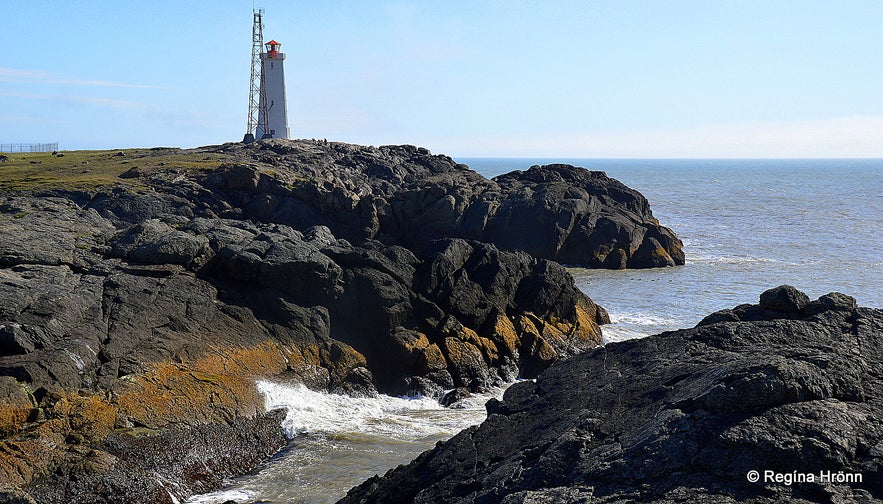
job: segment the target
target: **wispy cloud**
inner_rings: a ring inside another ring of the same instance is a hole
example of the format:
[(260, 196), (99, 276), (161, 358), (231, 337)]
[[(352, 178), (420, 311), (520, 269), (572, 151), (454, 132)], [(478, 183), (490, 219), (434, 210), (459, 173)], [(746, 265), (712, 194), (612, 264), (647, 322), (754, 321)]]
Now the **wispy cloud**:
[(705, 125), (700, 127), (667, 130), (601, 131), (563, 132), (552, 135), (548, 133), (499, 137), (448, 138), (447, 151), (479, 156), (604, 157), (739, 158), (860, 157), (883, 157), (883, 115), (858, 115), (797, 121), (762, 121)]
[(142, 109), (147, 108), (147, 105), (137, 102), (110, 98), (87, 96), (78, 96), (53, 94), (19, 93), (1, 92), (0, 96), (28, 99), (50, 101), (73, 103), (81, 103), (106, 107), (124, 109)]
[(63, 122), (59, 120), (51, 118), (36, 116), (14, 115), (0, 114), (0, 122), (8, 124), (38, 124), (42, 125), (49, 124), (59, 124)]
[(171, 87), (145, 84), (140, 84), (112, 81), (70, 78), (56, 75), (44, 71), (9, 68), (0, 67), (0, 82), (62, 85), (92, 87), (106, 87), (127, 88), (150, 89), (171, 89)]

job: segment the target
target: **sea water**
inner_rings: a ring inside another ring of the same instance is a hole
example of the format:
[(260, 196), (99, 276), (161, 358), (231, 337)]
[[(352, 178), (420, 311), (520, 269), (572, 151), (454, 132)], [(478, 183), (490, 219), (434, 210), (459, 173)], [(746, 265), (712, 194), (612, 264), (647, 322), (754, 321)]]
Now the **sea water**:
[[(835, 290), (855, 297), (862, 306), (883, 307), (883, 159), (751, 160), (706, 160), (574, 159), (554, 160), (605, 172), (610, 176), (641, 192), (649, 200), (654, 216), (683, 240), (687, 263), (683, 267), (621, 271), (570, 269), (579, 288), (610, 312), (613, 323), (603, 329), (607, 342), (652, 334), (667, 330), (694, 326), (706, 314), (743, 303), (757, 303), (760, 292), (782, 284), (791, 284), (814, 298)], [(471, 159), (461, 160), (486, 177), (553, 161), (542, 159)]]
[[(605, 342), (641, 337), (667, 330), (691, 327), (710, 312), (744, 303), (757, 303), (760, 292), (784, 283), (795, 286), (814, 298), (835, 290), (854, 296), (864, 306), (883, 307), (883, 160), (743, 160), (501, 159), (456, 159), (488, 177), (552, 162), (564, 162), (604, 172), (646, 195), (659, 223), (673, 229), (684, 242), (686, 265), (680, 267), (621, 271), (570, 269), (578, 287), (609, 311), (613, 323), (602, 328)], [(193, 498), (187, 502), (211, 504), (225, 502), (324, 503), (337, 501), (352, 486), (407, 461), (469, 425), (480, 423), (485, 417), (484, 401), (501, 392), (470, 398), (457, 409), (442, 408), (430, 398), (356, 398), (316, 392), (297, 384), (257, 383), (270, 408), (282, 407), (288, 412), (283, 426), (291, 441), (285, 449), (252, 473), (233, 481), (222, 491)]]
[(282, 426), (290, 442), (282, 451), (251, 473), (231, 481), (227, 487), (219, 491), (190, 498), (187, 503), (218, 504), (226, 502), (297, 503), (310, 504), (336, 502), (348, 489), (375, 475), (384, 473), (397, 465), (407, 463), (421, 453), (469, 426), (478, 424), (486, 417), (484, 405), (491, 397), (501, 398), (504, 389), (500, 388), (460, 400), (451, 408), (442, 407), (435, 399), (420, 397), (356, 397), (318, 392), (296, 383), (285, 384), (262, 381), (255, 385), (264, 396), (267, 410), (282, 408), (287, 413)]

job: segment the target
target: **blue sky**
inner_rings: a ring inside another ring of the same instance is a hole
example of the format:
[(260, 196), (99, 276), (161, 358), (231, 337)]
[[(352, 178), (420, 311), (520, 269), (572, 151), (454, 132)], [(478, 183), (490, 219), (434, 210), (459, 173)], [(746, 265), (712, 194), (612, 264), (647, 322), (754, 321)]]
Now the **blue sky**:
[(145, 2), (4, 0), (6, 16), (0, 36), (0, 142), (59, 142), (62, 149), (208, 145), (240, 140), (246, 128), (252, 5), (265, 8), (265, 40), (276, 38), (285, 52), (289, 114), (293, 138), (322, 138), (371, 145), (411, 143), (456, 156), (543, 157), (883, 157), (883, 1), (811, 1), (744, 0), (572, 1), (481, 0), (457, 1), (231, 1)]

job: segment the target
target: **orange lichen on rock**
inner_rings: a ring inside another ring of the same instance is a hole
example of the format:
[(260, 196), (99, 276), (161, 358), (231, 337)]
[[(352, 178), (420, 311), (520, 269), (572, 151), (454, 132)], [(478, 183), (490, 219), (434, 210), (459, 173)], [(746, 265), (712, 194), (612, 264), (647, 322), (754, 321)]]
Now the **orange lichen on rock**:
[(23, 432), (0, 441), (0, 482), (13, 486), (20, 486), (28, 483), (35, 477), (46, 472), (59, 453), (56, 448), (65, 445), (65, 437), (70, 430), (69, 421), (65, 418), (54, 418), (35, 424), (29, 424)]
[(436, 371), (446, 369), (447, 365), (444, 354), (441, 349), (437, 344), (434, 343), (427, 346), (422, 352), (418, 361), (418, 371), (423, 372)]
[(275, 342), (267, 341), (256, 346), (244, 348), (230, 348), (216, 351), (190, 363), (188, 367), (195, 371), (219, 375), (232, 374), (243, 375), (255, 377), (273, 375), (285, 370), (288, 365), (285, 357)]
[(288, 368), (288, 362), (275, 343), (268, 341), (253, 347), (220, 350), (192, 362), (155, 364), (150, 371), (135, 377), (123, 386), (114, 397), (114, 401), (125, 424), (133, 423), (155, 428), (178, 423), (194, 424), (216, 422), (228, 422), (237, 416), (253, 416), (263, 408), (263, 400), (254, 385), (256, 379), (277, 375)]
[(52, 446), (37, 439), (19, 439), (15, 440), (0, 440), (0, 481), (11, 486), (21, 486), (31, 481), (35, 475), (44, 471), (52, 458)]
[(567, 342), (575, 346), (584, 347), (588, 344), (597, 345), (601, 343), (601, 331), (599, 323), (609, 323), (609, 319), (606, 313), (596, 305), (590, 301), (583, 299), (574, 305), (575, 314), (566, 319), (553, 312), (541, 321), (535, 317), (533, 318), (535, 326), (542, 329), (542, 335), (547, 339), (562, 342)]
[(598, 309), (593, 303), (582, 302), (577, 304), (575, 308), (576, 312), (576, 322), (574, 325), (573, 335), (582, 340), (596, 344), (601, 344), (601, 330), (598, 323), (609, 323), (609, 320), (603, 320), (607, 317), (606, 312), (603, 315), (599, 314)]
[(396, 343), (390, 347), (402, 361), (403, 365), (409, 368), (419, 366), (421, 356), (425, 353), (427, 348), (431, 343), (427, 336), (422, 332), (398, 328), (392, 335), (393, 342)]
[(85, 441), (101, 441), (114, 430), (117, 413), (117, 409), (102, 398), (96, 395), (81, 396), (76, 394), (68, 393), (65, 398), (70, 404), (69, 422), (71, 430), (75, 431), (81, 435)]
[(0, 411), (0, 436), (5, 436), (15, 433), (27, 420), (36, 406), (25, 385), (21, 384), (12, 377), (6, 376), (0, 377)]
[(24, 486), (51, 469), (54, 464), (79, 445), (94, 446), (105, 440), (114, 430), (135, 425), (156, 429), (181, 424), (229, 423), (238, 417), (253, 417), (263, 411), (263, 399), (255, 387), (255, 380), (277, 375), (289, 368), (289, 356), (297, 356), (301, 364), (311, 352), (296, 348), (286, 348), (284, 353), (272, 340), (254, 346), (218, 349), (196, 360), (177, 363), (158, 363), (147, 367), (144, 372), (127, 376), (117, 382), (109, 393), (92, 393), (84, 391), (60, 391), (41, 401), (39, 410), (26, 390), (17, 383), (6, 383), (6, 398), (0, 404), (0, 427), (4, 428), (6, 439), (0, 440), (0, 481), (16, 487)]
[(510, 353), (515, 351), (519, 344), (519, 337), (515, 327), (509, 318), (504, 314), (498, 313), (496, 317), (493, 329), (490, 337), (498, 343), (501, 343), (504, 348), (508, 349)]

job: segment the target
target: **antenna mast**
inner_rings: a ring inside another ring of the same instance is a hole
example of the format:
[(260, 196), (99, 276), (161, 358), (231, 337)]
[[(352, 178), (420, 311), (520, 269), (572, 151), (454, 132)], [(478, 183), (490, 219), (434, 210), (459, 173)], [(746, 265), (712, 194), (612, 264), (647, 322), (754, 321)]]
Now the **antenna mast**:
[(253, 10), (253, 29), (249, 105), (247, 130), (244, 136), (243, 143), (249, 143), (255, 140), (254, 134), (259, 123), (259, 117), (262, 122), (262, 131), (269, 131), (267, 120), (268, 109), (264, 89), (264, 82), (262, 69), (261, 56), (263, 49), (263, 25), (262, 21), (263, 9)]

